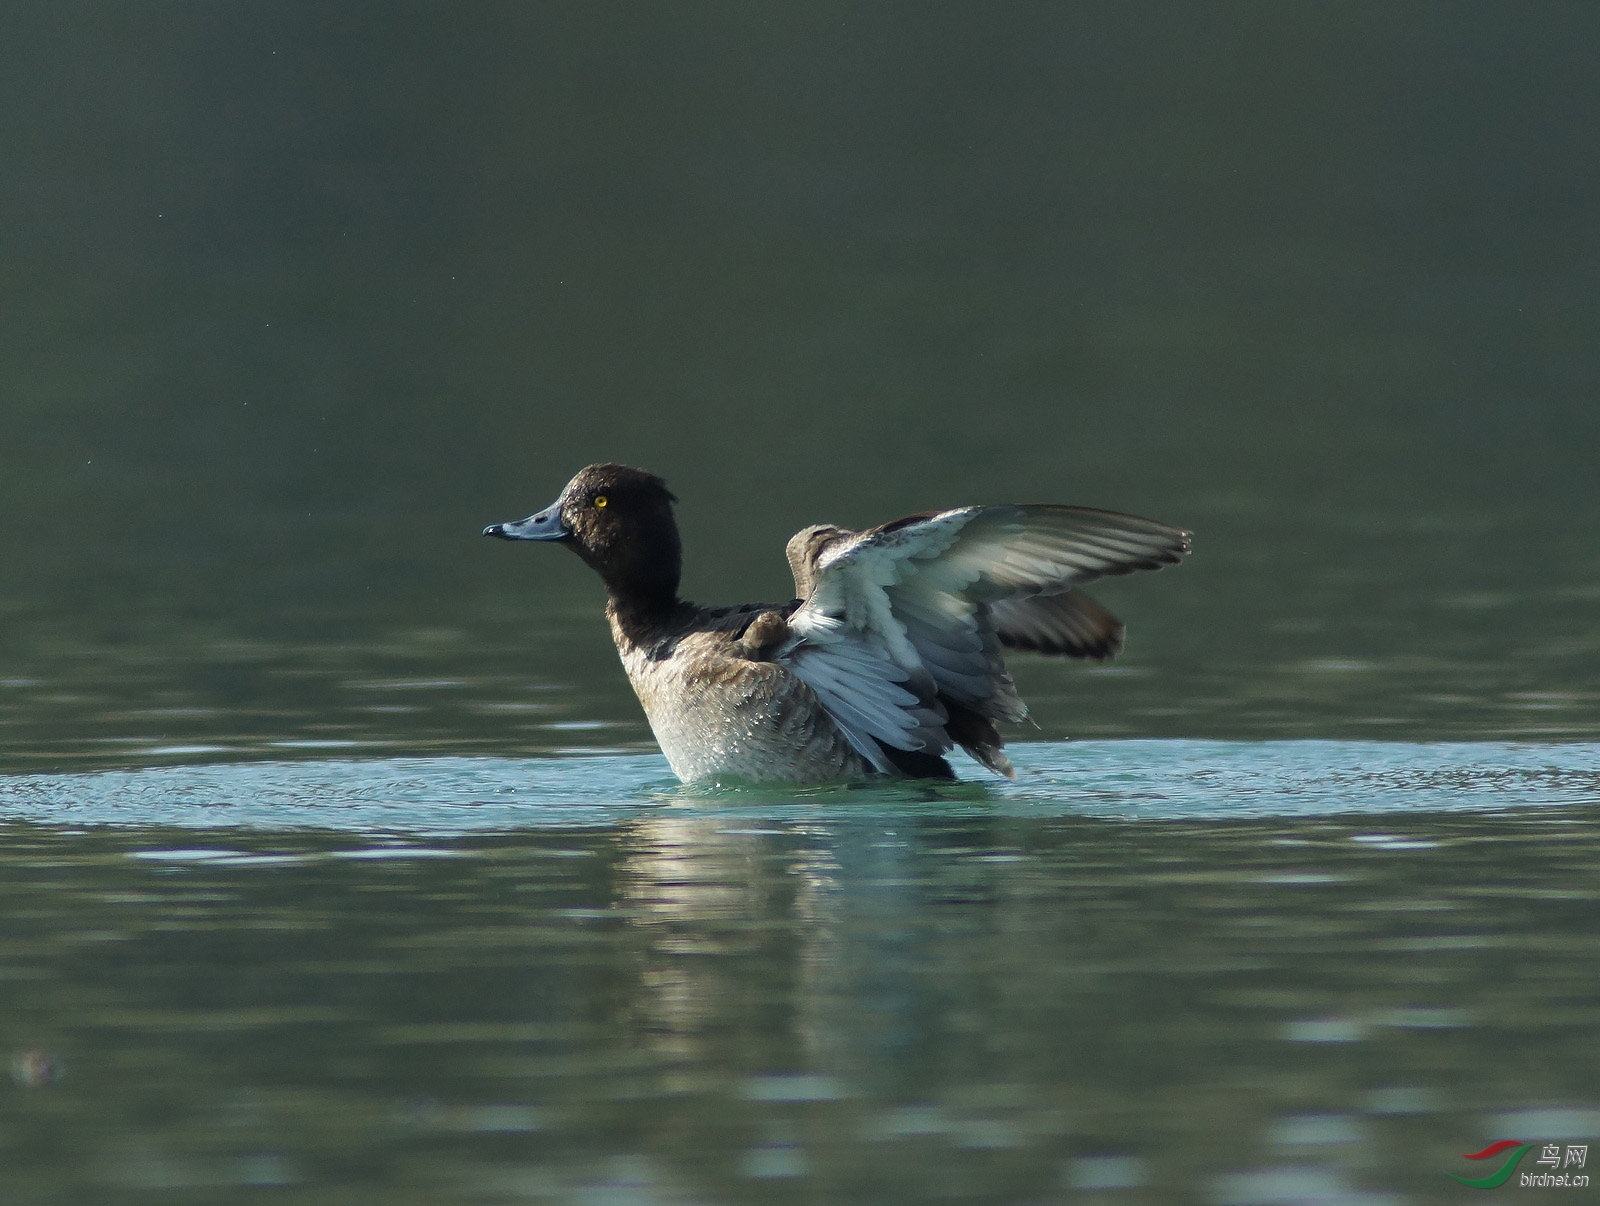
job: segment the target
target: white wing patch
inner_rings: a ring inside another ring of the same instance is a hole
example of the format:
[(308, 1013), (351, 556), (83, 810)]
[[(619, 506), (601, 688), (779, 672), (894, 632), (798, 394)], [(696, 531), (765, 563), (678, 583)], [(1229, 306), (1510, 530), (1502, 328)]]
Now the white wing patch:
[(790, 625), (800, 639), (779, 659), (813, 691), (853, 748), (882, 773), (895, 772), (882, 747), (940, 754), (951, 746), (943, 730), (945, 716), (935, 701), (922, 699), (906, 687), (915, 676), (895, 664), (874, 642), (853, 631), (841, 620), (818, 613), (800, 619), (798, 611)]

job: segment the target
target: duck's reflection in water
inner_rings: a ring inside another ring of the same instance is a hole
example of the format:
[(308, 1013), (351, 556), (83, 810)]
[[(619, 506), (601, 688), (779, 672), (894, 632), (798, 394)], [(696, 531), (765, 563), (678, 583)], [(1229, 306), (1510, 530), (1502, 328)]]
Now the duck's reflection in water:
[(924, 910), (934, 901), (915, 868), (929, 859), (916, 853), (929, 837), (877, 822), (773, 823), (747, 827), (716, 818), (649, 818), (631, 827), (619, 868), (619, 901), (643, 936), (640, 1003), (661, 1052), (683, 1060), (723, 1061), (729, 1070), (746, 1076), (805, 1072), (852, 1080), (853, 1070), (916, 1045), (938, 1003), (924, 1001), (921, 949), (938, 925)]

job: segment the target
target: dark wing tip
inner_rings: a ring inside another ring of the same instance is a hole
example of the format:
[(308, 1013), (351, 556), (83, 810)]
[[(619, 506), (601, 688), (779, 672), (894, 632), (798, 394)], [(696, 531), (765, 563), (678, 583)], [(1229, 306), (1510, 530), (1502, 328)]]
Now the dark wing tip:
[(1073, 657), (1098, 662), (1108, 661), (1116, 657), (1124, 647), (1124, 628), (1120, 624), (1115, 633), (1094, 641), (1063, 640), (1059, 641), (1044, 640), (1015, 636), (1009, 633), (998, 634), (1001, 644), (1007, 648), (1049, 656)]
[(1057, 595), (1004, 599), (989, 605), (989, 615), (999, 641), (1006, 647), (1050, 655), (1083, 658), (1100, 661), (1112, 658), (1123, 648), (1125, 625), (1100, 604), (1082, 592), (1074, 590)]

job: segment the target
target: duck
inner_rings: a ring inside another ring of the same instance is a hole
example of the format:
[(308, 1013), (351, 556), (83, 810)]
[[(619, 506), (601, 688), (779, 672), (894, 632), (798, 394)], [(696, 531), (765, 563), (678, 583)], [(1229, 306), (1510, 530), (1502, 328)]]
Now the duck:
[(865, 777), (954, 779), (948, 754), (959, 746), (992, 773), (1015, 778), (997, 723), (1019, 723), (1029, 715), (1003, 659), (1007, 649), (1094, 660), (1111, 658), (1124, 646), (1124, 625), (1079, 588), (1093, 579), (1174, 565), (1190, 552), (1191, 532), (1155, 520), (1089, 507), (1048, 504), (990, 504), (922, 512), (863, 530), (818, 523), (795, 534), (785, 545), (795, 596), (786, 602), (707, 607), (678, 597), (683, 552), (673, 509), (677, 500), (659, 475), (607, 462), (581, 468), (550, 505), (520, 520), (490, 524), (485, 537), (563, 544), (600, 575), (607, 593), (605, 613), (622, 665), (672, 772), (682, 781), (816, 784)]

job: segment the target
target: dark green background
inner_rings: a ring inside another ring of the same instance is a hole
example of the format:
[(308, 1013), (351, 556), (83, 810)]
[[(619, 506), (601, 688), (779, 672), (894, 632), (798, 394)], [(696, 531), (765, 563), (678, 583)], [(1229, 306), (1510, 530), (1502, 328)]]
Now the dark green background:
[[(0, 366), (0, 675), (89, 690), (97, 669), (133, 657), (113, 695), (211, 711), (278, 691), (217, 664), (218, 647), (324, 668), (337, 651), (361, 671), (364, 641), (473, 683), (490, 667), (585, 693), (579, 713), (642, 729), (594, 614), (598, 589), (566, 554), (479, 541), (478, 528), (540, 507), (582, 463), (617, 458), (662, 472), (682, 498), (690, 594), (718, 602), (786, 594), (781, 542), (806, 522), (872, 523), (925, 507), (1004, 499), (1080, 502), (1146, 513), (1196, 529), (1196, 556), (1179, 571), (1106, 592), (1131, 623), (1130, 678), (1089, 689), (1054, 667), (1020, 669), (1046, 730), (1164, 735), (1410, 735), (1587, 736), (1599, 721), (1596, 518), (1600, 15), (1591, 5), (172, 4), (11, 5), (0, 32)], [(504, 744), (492, 723), (463, 717), (431, 732)], [(336, 702), (308, 688), (282, 706), (314, 721)], [(95, 727), (90, 703), (61, 721)]]

